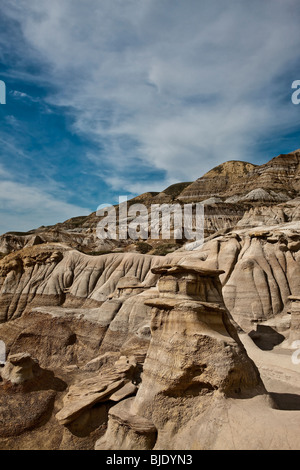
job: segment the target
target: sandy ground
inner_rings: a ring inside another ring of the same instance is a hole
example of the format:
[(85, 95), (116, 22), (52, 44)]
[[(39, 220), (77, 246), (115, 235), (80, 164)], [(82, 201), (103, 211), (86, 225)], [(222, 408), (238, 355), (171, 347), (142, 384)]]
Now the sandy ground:
[[(277, 404), (280, 410), (300, 411), (300, 364), (294, 364), (292, 360), (292, 356), (295, 350), (281, 348), (280, 346), (276, 347), (271, 351), (263, 351), (257, 346), (247, 334), (240, 334), (240, 338), (245, 347), (250, 358), (254, 361), (258, 368), (266, 388)], [(299, 426), (300, 424), (300, 415), (299, 417)], [(300, 444), (300, 435), (299, 442)]]

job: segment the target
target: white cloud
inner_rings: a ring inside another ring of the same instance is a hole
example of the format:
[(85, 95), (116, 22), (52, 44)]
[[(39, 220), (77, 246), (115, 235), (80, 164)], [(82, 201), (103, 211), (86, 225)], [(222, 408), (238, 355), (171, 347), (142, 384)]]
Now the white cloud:
[[(126, 194), (121, 195), (128, 196), (128, 200), (133, 197), (137, 195), (136, 194), (140, 195), (147, 192), (162, 192), (161, 182), (156, 182), (150, 181), (144, 182), (137, 178), (135, 182), (127, 181), (129, 180), (125, 177), (112, 175), (107, 177), (106, 181), (112, 188), (117, 191), (121, 188), (126, 188)], [(172, 184), (172, 181), (165, 181), (166, 187)]]
[[(54, 196), (39, 188), (27, 186), (25, 184), (19, 183), (9, 180), (3, 180), (0, 185), (0, 198), (1, 202), (0, 215), (0, 234), (9, 231), (26, 231), (44, 225), (55, 224), (79, 215), (87, 215), (91, 212), (89, 209), (80, 207), (74, 204), (67, 203)], [(0, 168), (0, 176), (7, 176), (7, 173)]]
[[(132, 169), (149, 165), (166, 173), (165, 183), (195, 179), (215, 165), (230, 159), (252, 160), (256, 142), (292, 128), (297, 120), (298, 109), (281, 98), (289, 92), (284, 87), (299, 77), (287, 76), (299, 59), (300, 44), (299, 27), (299, 6), (297, 0), (248, 1), (208, 2), (197, 0), (176, 1), (172, 0), (86, 0), (54, 0), (50, 2), (15, 0), (4, 6), (4, 12), (20, 22), (25, 38), (31, 46), (28, 51), (29, 56), (40, 57), (51, 65), (48, 70), (49, 76), (42, 78), (56, 85), (58, 92), (49, 98), (52, 103), (63, 106), (72, 106), (75, 120), (74, 129), (101, 143), (107, 155), (106, 167), (112, 170), (107, 179), (115, 189), (127, 187), (130, 191), (144, 187), (132, 174)], [(103, 164), (94, 153), (91, 157), (101, 172)], [(281, 78), (287, 74), (286, 82)]]
[(16, 90), (15, 90), (11, 92), (12, 95), (17, 98), (29, 98), (29, 95), (25, 94), (27, 93), (20, 92)]
[(33, 102), (40, 102), (40, 99), (38, 98), (33, 97), (27, 94), (28, 93), (21, 92), (17, 90), (13, 90), (9, 93), (15, 98), (18, 99), (27, 100)]
[(0, 164), (0, 177), (8, 177), (9, 175), (9, 174), (2, 164)]

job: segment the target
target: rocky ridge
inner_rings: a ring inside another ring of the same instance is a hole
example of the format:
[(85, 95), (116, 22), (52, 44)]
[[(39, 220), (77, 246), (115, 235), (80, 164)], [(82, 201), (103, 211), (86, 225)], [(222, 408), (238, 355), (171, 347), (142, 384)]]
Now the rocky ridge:
[[(272, 218), (274, 211), (282, 214), (285, 222), (299, 220), (298, 198), (300, 187), (300, 149), (288, 154), (275, 157), (263, 165), (254, 165), (250, 163), (241, 161), (232, 161), (226, 162), (216, 167), (192, 183), (178, 183), (171, 186), (159, 193), (145, 193), (129, 201), (129, 206), (135, 203), (145, 204), (148, 209), (153, 204), (178, 204), (202, 202), (205, 206), (205, 236), (209, 236), (218, 231), (234, 228), (239, 221), (245, 217), (252, 218), (252, 211), (258, 210), (264, 204), (266, 217)], [(5, 234), (0, 237), (0, 252), (2, 256), (25, 247), (43, 243), (62, 243), (88, 254), (101, 254), (111, 252), (144, 252), (145, 246), (141, 246), (139, 242), (108, 240), (101, 240), (97, 237), (96, 230), (97, 225), (101, 219), (94, 212), (88, 216), (76, 217), (50, 227), (41, 227), (24, 234), (13, 232)], [(149, 237), (147, 241), (149, 254), (165, 254), (181, 247), (176, 240), (159, 240), (154, 242)]]
[(299, 330), (300, 228), (298, 190), (298, 171), (300, 152), (296, 151), (286, 156), (279, 156), (262, 166), (230, 161), (191, 184), (176, 185), (161, 193), (149, 193), (139, 198), (146, 204), (164, 202), (183, 202), (182, 196), (203, 201), (205, 208), (206, 237), (203, 245), (187, 251), (182, 244), (175, 244), (174, 251), (161, 257), (152, 246), (146, 254), (137, 252), (138, 242), (130, 245), (113, 242), (104, 248), (111, 253), (96, 255), (91, 250), (101, 247), (95, 233), (96, 217), (78, 218), (52, 228), (42, 228), (27, 234), (7, 234), (1, 238), (1, 251), (6, 252), (0, 261), (0, 339), (6, 343), (7, 363), (1, 370), (0, 392), (3, 402), (0, 412), (0, 422), (7, 422), (0, 434), (0, 448), (92, 449), (95, 445), (99, 449), (175, 449), (298, 448), (300, 380), (298, 366), (291, 358)]

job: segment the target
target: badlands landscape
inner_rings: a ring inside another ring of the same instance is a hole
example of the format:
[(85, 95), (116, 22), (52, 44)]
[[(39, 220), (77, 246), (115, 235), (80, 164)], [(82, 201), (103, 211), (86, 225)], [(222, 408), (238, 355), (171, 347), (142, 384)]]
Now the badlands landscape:
[(131, 201), (146, 204), (180, 204), (202, 202), (205, 208), (204, 245), (186, 250), (185, 240), (100, 240), (96, 233), (98, 214), (74, 218), (50, 227), (40, 227), (26, 233), (6, 233), (0, 237), (0, 340), (6, 344), (6, 361), (0, 369), (0, 449), (5, 450), (43, 449), (58, 450), (261, 450), (300, 449), (300, 350), (300, 269), (300, 149), (289, 154), (276, 156), (261, 166), (241, 161), (225, 162), (194, 181), (176, 184), (159, 193), (145, 193)]

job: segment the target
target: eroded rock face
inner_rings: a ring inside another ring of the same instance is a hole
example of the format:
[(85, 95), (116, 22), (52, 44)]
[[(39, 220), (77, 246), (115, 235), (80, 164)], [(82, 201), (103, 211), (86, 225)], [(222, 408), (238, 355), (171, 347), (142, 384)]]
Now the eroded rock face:
[(18, 385), (33, 379), (40, 374), (40, 368), (37, 360), (33, 359), (28, 353), (18, 353), (20, 354), (10, 355), (4, 367), (0, 372), (2, 379), (16, 385)]
[(228, 190), (232, 184), (238, 184), (240, 179), (244, 179), (253, 172), (256, 166), (250, 163), (237, 161), (229, 161), (211, 170), (182, 191), (178, 198), (185, 201), (192, 200), (200, 200), (208, 197), (227, 194)]
[(299, 235), (296, 224), (286, 224), (277, 229), (273, 227), (264, 227), (255, 229), (235, 230), (225, 235), (217, 236), (206, 243), (201, 248), (190, 253), (187, 258), (180, 250), (168, 258), (181, 264), (195, 264), (200, 267), (212, 269), (222, 269), (226, 271), (220, 277), (225, 304), (235, 321), (247, 332), (251, 331), (254, 325), (267, 320), (282, 312), (287, 304), (289, 295), (297, 295), (299, 288), (300, 264)]
[(85, 411), (97, 403), (109, 401), (119, 401), (126, 397), (135, 393), (137, 389), (135, 385), (131, 381), (133, 377), (137, 364), (134, 357), (128, 358), (122, 356), (114, 365), (111, 369), (100, 373), (94, 377), (77, 383), (70, 387), (68, 394), (64, 397), (64, 406), (56, 416), (57, 420), (64, 425), (69, 424), (75, 420)]
[(55, 398), (55, 392), (50, 390), (34, 391), (25, 394), (21, 393), (10, 393), (6, 390), (3, 392), (0, 387), (0, 396), (1, 400), (0, 415), (1, 423), (0, 434), (0, 438), (7, 438), (11, 437), (15, 438), (21, 434), (43, 424), (51, 414)]
[[(245, 226), (251, 226), (251, 216), (260, 221), (264, 218), (267, 224), (274, 214), (278, 224), (281, 219), (282, 211), (286, 221), (299, 220), (299, 201), (296, 200), (299, 195), (300, 183), (300, 172), (299, 168), (300, 156), (300, 149), (285, 155), (280, 155), (260, 166), (241, 161), (231, 161), (223, 163), (191, 183), (179, 183), (171, 186), (160, 193), (146, 193), (132, 199), (129, 204), (142, 203), (150, 210), (151, 204), (174, 204), (204, 201), (205, 207), (204, 233), (208, 236), (218, 231), (234, 227), (245, 216)], [(88, 254), (115, 252), (139, 251), (139, 242), (132, 242), (128, 240), (104, 240), (98, 238), (96, 228), (100, 219), (95, 212), (88, 216), (76, 217), (50, 227), (41, 227), (26, 233), (8, 233), (0, 236), (0, 256), (8, 253), (39, 244), (63, 244)], [(271, 209), (269, 213), (251, 213), (251, 210), (263, 205)], [(157, 244), (152, 241), (150, 236), (148, 240), (153, 249), (151, 253), (158, 254), (154, 248), (165, 243), (163, 239)], [(175, 248), (180, 246), (176, 241)], [(275, 205), (278, 209), (272, 210)]]
[[(0, 261), (0, 288), (1, 304), (0, 323), (20, 317), (27, 307), (58, 306), (62, 305), (74, 307), (98, 307), (111, 295), (116, 291), (118, 283), (123, 276), (134, 277), (145, 288), (152, 285), (155, 277), (150, 271), (151, 267), (162, 262), (159, 257), (135, 254), (114, 254), (97, 257), (88, 256), (60, 245), (47, 246), (42, 245), (28, 249), (24, 249), (17, 254), (12, 254)], [(135, 290), (135, 286), (130, 285), (130, 289)], [(144, 289), (139, 286), (139, 291)]]
[[(41, 245), (23, 250), (16, 255), (10, 255), (0, 263), (2, 270), (0, 303), (2, 318), (8, 320), (0, 326), (0, 339), (5, 341), (8, 349), (13, 354), (26, 350), (38, 358), (44, 368), (67, 364), (83, 364), (102, 354), (116, 352), (121, 354), (146, 356), (150, 338), (151, 307), (144, 302), (158, 296), (156, 283), (160, 275), (159, 271), (150, 272), (154, 267), (158, 268), (165, 262), (196, 266), (200, 269), (224, 270), (220, 275), (221, 285), (215, 293), (216, 287), (210, 285), (207, 293), (199, 293), (201, 300), (208, 294), (209, 302), (220, 296), (222, 288), (225, 304), (235, 321), (246, 331), (250, 332), (258, 323), (266, 321), (284, 311), (289, 295), (297, 295), (299, 287), (300, 265), (300, 238), (295, 226), (291, 228), (270, 229), (266, 228), (237, 230), (214, 238), (206, 242), (202, 248), (189, 252), (184, 249), (166, 257), (157, 257), (135, 254), (114, 254), (92, 257), (55, 245), (52, 250)], [(161, 294), (169, 297), (192, 294), (195, 284), (191, 274), (179, 281), (170, 273), (159, 281)], [(163, 283), (174, 287), (164, 294)]]
[(290, 346), (292, 346), (294, 341), (299, 341), (300, 339), (300, 296), (290, 296), (289, 299), (291, 303), (290, 308), (291, 319), (289, 335), (288, 342)]
[(150, 292), (156, 282), (157, 276), (151, 272), (150, 268), (163, 262), (164, 258), (135, 254), (120, 254), (92, 257), (54, 245), (53, 250), (43, 245), (23, 250), (16, 255), (11, 255), (0, 263), (2, 288), (0, 298), (0, 311), (4, 322), (0, 326), (0, 337), (6, 344), (7, 351), (13, 354), (26, 350), (37, 357), (43, 367), (53, 368), (68, 365), (83, 365), (101, 354), (118, 352), (127, 355), (138, 354), (145, 358), (150, 338), (150, 308), (144, 305), (145, 296), (150, 298), (157, 294)]
[[(99, 256), (88, 256), (76, 250), (136, 250), (136, 244), (103, 243), (96, 239), (95, 230), (98, 220), (95, 214), (24, 235), (8, 234), (0, 238), (0, 253), (20, 250), (4, 257), (0, 262), (0, 340), (4, 340), (10, 359), (26, 351), (38, 359), (41, 367), (53, 370), (66, 379), (70, 391), (57, 399), (50, 423), (55, 391), (32, 372), (34, 368), (8, 363), (0, 387), (1, 402), (0, 418), (7, 423), (0, 432), (1, 437), (20, 435), (46, 421), (46, 435), (52, 435), (50, 446), (57, 448), (92, 448), (96, 439), (104, 433), (109, 415), (107, 434), (98, 443), (97, 448), (124, 449), (217, 448), (223, 445), (233, 448), (251, 440), (251, 446), (267, 448), (282, 441), (282, 432), (268, 441), (265, 431), (259, 436), (259, 428), (265, 430), (264, 416), (270, 408), (263, 407), (262, 418), (257, 410), (266, 396), (256, 369), (245, 353), (235, 329), (262, 336), (260, 344), (273, 344), (263, 331), (267, 326), (283, 335), (285, 347), (290, 347), (294, 340), (299, 340), (299, 307), (300, 245), (299, 178), (299, 151), (287, 156), (281, 156), (260, 167), (242, 162), (229, 162), (214, 169), (195, 183), (171, 188), (160, 194), (148, 193), (135, 200), (147, 204), (205, 199), (205, 242), (203, 247), (188, 251), (183, 248), (165, 257), (115, 252)], [(136, 380), (114, 369), (120, 356), (134, 357)], [(272, 411), (268, 427), (280, 429), (280, 424)], [(284, 430), (286, 448), (291, 441), (292, 430)], [(37, 430), (39, 446), (44, 440)], [(248, 434), (253, 426), (256, 435)], [(23, 446), (29, 442), (24, 435)]]
[[(44, 425), (50, 420), (55, 400), (58, 393), (63, 392), (66, 388), (66, 383), (57, 377), (52, 371), (41, 368), (37, 360), (33, 358), (26, 351), (18, 354), (9, 355), (4, 368), (0, 370), (1, 379), (0, 382), (0, 436), (2, 445), (11, 438), (16, 439), (27, 432)], [(47, 441), (47, 432), (44, 437)]]
[[(153, 272), (161, 275), (158, 285), (159, 298), (147, 300), (146, 304), (152, 307), (151, 339), (143, 370), (142, 381), (135, 399), (125, 400), (110, 410), (107, 434), (97, 443), (96, 448), (114, 448), (116, 440), (120, 449), (132, 449), (132, 442), (140, 449), (153, 449), (154, 427), (158, 432), (157, 442), (160, 442), (160, 433), (164, 433), (167, 425), (171, 435), (189, 415), (191, 407), (209, 405), (216, 395), (226, 397), (245, 397), (266, 393), (254, 364), (248, 357), (238, 338), (223, 302), (219, 277), (220, 271), (207, 270), (189, 266), (177, 266), (154, 267)], [(126, 437), (129, 432), (130, 442)]]
[[(300, 150), (296, 151), (286, 155), (280, 155), (274, 158), (267, 163), (260, 166), (252, 165), (251, 163), (236, 161), (231, 161), (224, 163), (213, 169), (184, 189), (178, 198), (184, 201), (197, 200), (205, 199), (212, 196), (219, 196), (228, 197), (236, 195), (247, 195), (250, 191), (258, 189), (272, 191), (293, 197), (296, 195), (300, 187), (299, 182), (300, 178), (299, 174)], [(266, 196), (263, 192), (257, 200), (266, 200)]]

